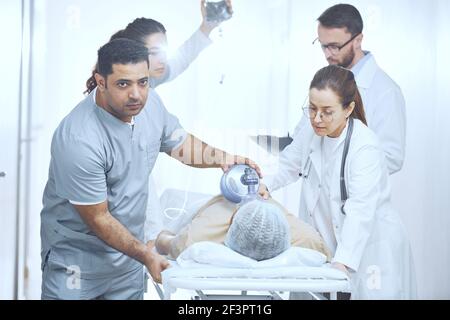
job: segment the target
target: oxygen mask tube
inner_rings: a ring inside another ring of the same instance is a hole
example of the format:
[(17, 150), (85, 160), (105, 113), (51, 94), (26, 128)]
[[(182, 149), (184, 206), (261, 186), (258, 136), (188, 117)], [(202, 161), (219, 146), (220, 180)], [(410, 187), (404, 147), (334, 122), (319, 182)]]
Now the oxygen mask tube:
[(182, 206), (179, 208), (169, 207), (171, 208), (165, 208), (163, 212), (164, 216), (168, 219), (172, 221), (174, 220), (178, 220), (183, 216), (187, 214), (186, 206), (188, 201), (188, 191), (187, 191), (191, 183), (192, 177), (192, 171), (190, 171), (188, 177), (186, 186), (184, 190), (184, 200)]

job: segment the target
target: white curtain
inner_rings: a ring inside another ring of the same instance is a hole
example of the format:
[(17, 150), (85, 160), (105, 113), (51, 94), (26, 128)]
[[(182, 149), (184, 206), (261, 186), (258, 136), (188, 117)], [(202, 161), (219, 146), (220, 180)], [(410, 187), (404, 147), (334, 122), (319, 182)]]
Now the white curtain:
[[(205, 51), (193, 65), (178, 79), (157, 89), (171, 112), (177, 115), (186, 129), (213, 145), (254, 158), (267, 170), (272, 170), (276, 161), (248, 138), (252, 135), (261, 134), (285, 135), (293, 130), (301, 115), (300, 108), (307, 94), (307, 88), (315, 72), (326, 63), (320, 50), (311, 44), (316, 36), (316, 18), (336, 1), (264, 0), (234, 0), (235, 17), (223, 25), (222, 36), (218, 31), (212, 35), (216, 43)], [(409, 231), (415, 259), (420, 298), (450, 298), (450, 237), (448, 231), (450, 224), (450, 170), (447, 164), (450, 159), (450, 128), (444, 125), (450, 117), (449, 71), (450, 3), (446, 0), (361, 0), (350, 2), (359, 8), (366, 23), (364, 49), (372, 51), (379, 63), (402, 88), (407, 101), (408, 122), (407, 157), (403, 171), (393, 177), (393, 200)], [(199, 0), (133, 0), (125, 5), (120, 0), (33, 0), (33, 16), (31, 122), (30, 127), (32, 135), (30, 193), (26, 195), (30, 210), (27, 263), (30, 271), (28, 298), (40, 298), (39, 218), (42, 194), (47, 178), (52, 134), (60, 121), (83, 98), (84, 84), (96, 59), (96, 51), (115, 32), (137, 17), (151, 17), (163, 22), (168, 30), (169, 43), (173, 51), (200, 25)], [(159, 194), (166, 188), (187, 189), (198, 192), (219, 193), (220, 170), (202, 170), (186, 168), (162, 154), (156, 164), (154, 176)], [(300, 186), (294, 185), (275, 195), (293, 211), (297, 212)]]
[(17, 186), (20, 175), (18, 169), (19, 120), (21, 92), (20, 82), (21, 70), (21, 49), (22, 23), (22, 2), (16, 1), (0, 0), (0, 36), (4, 45), (0, 53), (0, 59), (2, 63), (2, 71), (3, 75), (0, 80), (0, 108), (1, 112), (0, 123), (0, 145), (2, 149), (0, 156), (0, 300), (11, 299), (17, 296), (17, 290), (16, 281), (19, 262), (16, 258), (19, 250), (17, 228), (19, 221), (18, 217)]

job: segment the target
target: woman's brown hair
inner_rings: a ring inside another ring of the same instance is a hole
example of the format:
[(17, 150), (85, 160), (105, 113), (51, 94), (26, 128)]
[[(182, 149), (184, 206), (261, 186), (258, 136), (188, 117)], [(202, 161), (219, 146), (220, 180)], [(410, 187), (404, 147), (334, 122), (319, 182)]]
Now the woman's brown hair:
[(310, 89), (315, 89), (320, 90), (331, 89), (339, 98), (344, 109), (348, 108), (353, 101), (355, 104), (355, 108), (350, 116), (355, 119), (359, 119), (361, 121), (367, 126), (367, 122), (361, 96), (357, 86), (353, 72), (347, 69), (334, 65), (330, 65), (318, 71), (311, 82)]

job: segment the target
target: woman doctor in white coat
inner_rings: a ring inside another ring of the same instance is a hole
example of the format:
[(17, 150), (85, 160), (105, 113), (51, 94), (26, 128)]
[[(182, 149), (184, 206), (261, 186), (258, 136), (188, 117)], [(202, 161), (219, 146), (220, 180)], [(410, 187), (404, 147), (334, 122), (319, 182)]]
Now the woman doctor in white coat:
[(352, 285), (352, 299), (415, 299), (416, 293), (414, 268), (409, 244), (404, 227), (397, 213), (393, 210), (390, 200), (390, 189), (385, 157), (375, 134), (368, 128), (360, 95), (352, 72), (343, 68), (331, 65), (320, 70), (315, 76), (310, 87), (309, 106), (304, 109), (304, 113), (310, 120), (311, 125), (305, 126), (295, 134), (293, 143), (280, 155), (279, 171), (276, 175), (265, 178), (259, 193), (266, 199), (274, 191), (296, 181), (302, 177), (304, 181), (301, 194), (300, 217), (316, 227), (334, 256), (332, 266), (349, 274)]

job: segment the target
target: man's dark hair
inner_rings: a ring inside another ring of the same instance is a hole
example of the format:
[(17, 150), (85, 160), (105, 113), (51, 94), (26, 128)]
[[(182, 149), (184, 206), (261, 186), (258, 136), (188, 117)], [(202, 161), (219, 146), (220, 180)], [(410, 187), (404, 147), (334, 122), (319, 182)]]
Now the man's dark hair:
[(137, 18), (132, 22), (128, 24), (126, 28), (117, 32), (112, 36), (110, 40), (113, 40), (119, 38), (125, 38), (133, 40), (140, 42), (144, 44), (146, 43), (146, 38), (151, 35), (157, 33), (161, 33), (166, 34), (166, 30), (163, 24), (155, 20), (146, 18)]
[[(166, 30), (164, 26), (159, 22), (155, 20), (146, 18), (137, 18), (132, 22), (128, 24), (126, 28), (117, 32), (111, 37), (110, 41), (117, 39), (127, 39), (134, 40), (141, 43), (145, 45), (147, 37), (153, 34), (157, 33), (161, 33), (166, 34)], [(97, 72), (98, 66), (96, 65), (92, 73), (90, 78), (86, 82), (86, 86), (87, 90), (83, 93), (90, 93), (98, 86), (95, 79), (95, 75)]]
[(327, 9), (318, 19), (321, 25), (327, 28), (347, 28), (348, 32), (350, 32), (352, 36), (362, 33), (363, 29), (363, 21), (360, 13), (354, 6), (347, 4), (338, 4)]
[(142, 44), (136, 41), (128, 39), (116, 39), (111, 41), (100, 48), (98, 52), (98, 65), (97, 72), (105, 78), (109, 75), (113, 73), (113, 64), (135, 64), (146, 61), (149, 66), (149, 53), (147, 48)]

